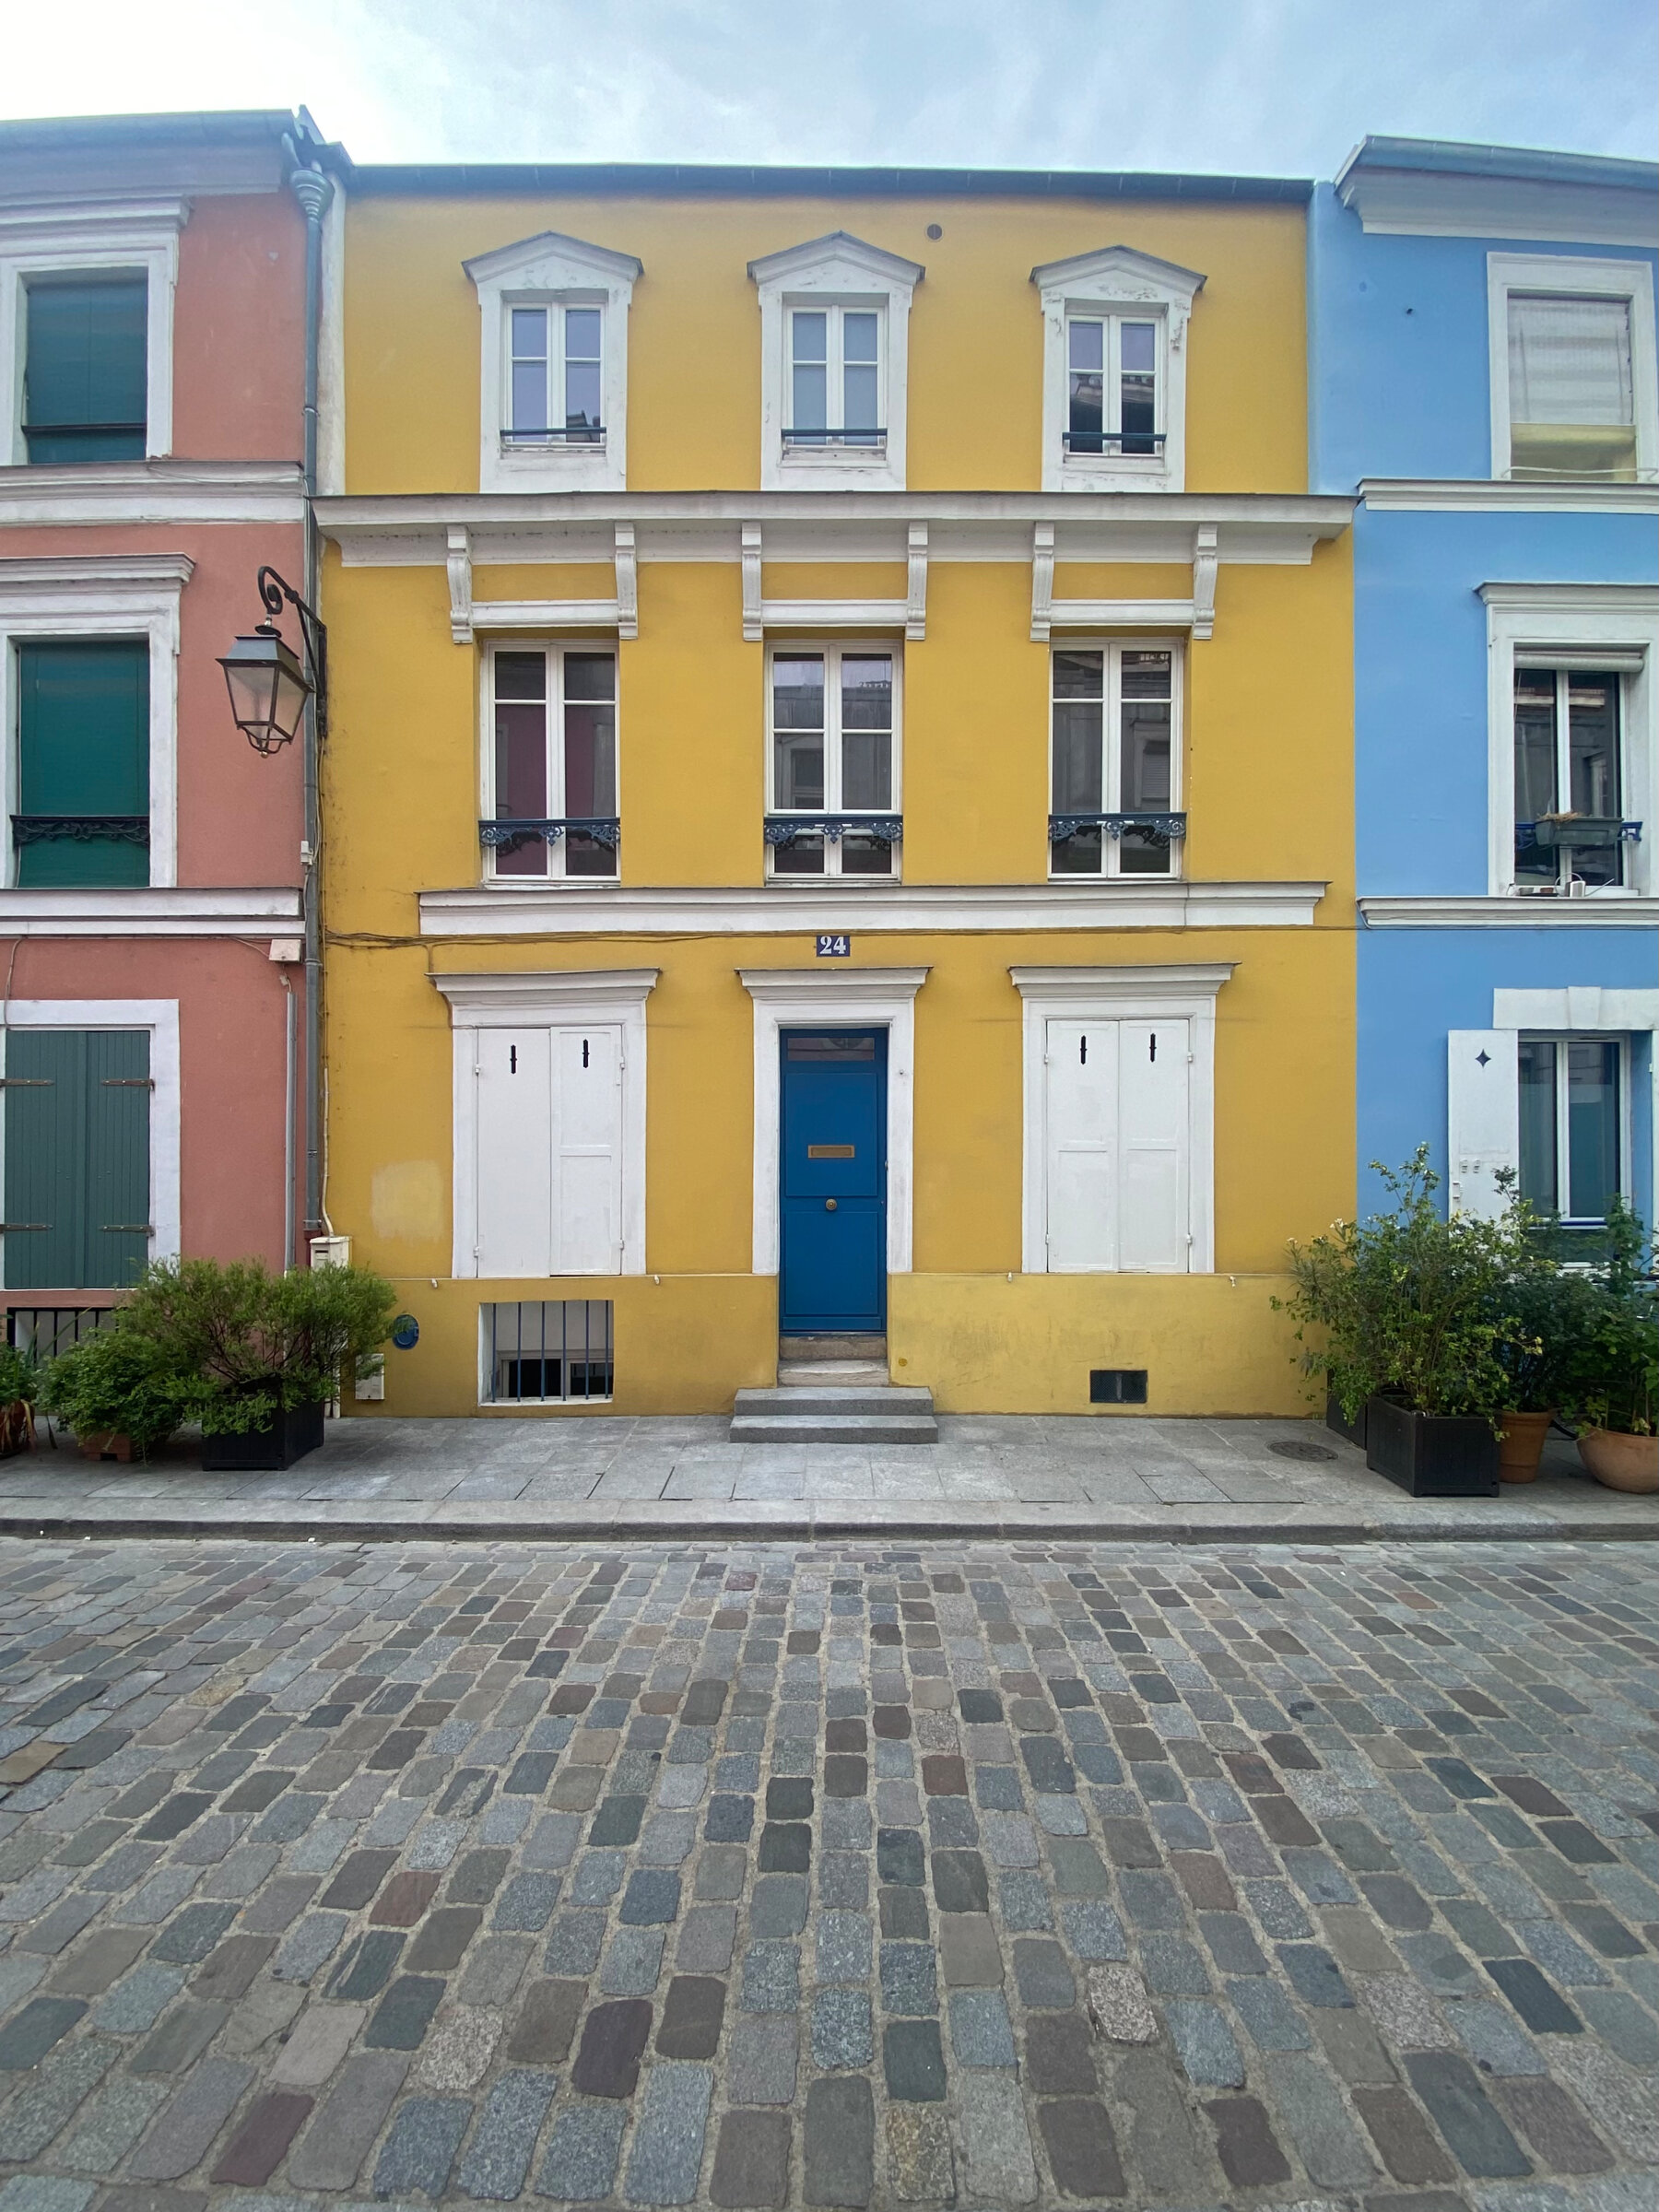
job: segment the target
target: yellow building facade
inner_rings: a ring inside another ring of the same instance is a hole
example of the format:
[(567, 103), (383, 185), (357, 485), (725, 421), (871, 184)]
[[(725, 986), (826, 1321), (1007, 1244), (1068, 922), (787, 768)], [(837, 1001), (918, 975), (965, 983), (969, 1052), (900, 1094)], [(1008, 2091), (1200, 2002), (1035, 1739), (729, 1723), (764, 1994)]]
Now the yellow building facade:
[(419, 1342), (391, 1353), (378, 1413), (713, 1413), (776, 1376), (782, 1340), (860, 1339), (947, 1412), (1265, 1414), (1303, 1406), (1281, 1315), (1285, 1250), (1354, 1204), (1350, 502), (1307, 494), (1303, 187), (1241, 180), (472, 170), (357, 171), (343, 196), (328, 418), (335, 488), (319, 502), (333, 676), (324, 788), (329, 1222), (399, 1288)]

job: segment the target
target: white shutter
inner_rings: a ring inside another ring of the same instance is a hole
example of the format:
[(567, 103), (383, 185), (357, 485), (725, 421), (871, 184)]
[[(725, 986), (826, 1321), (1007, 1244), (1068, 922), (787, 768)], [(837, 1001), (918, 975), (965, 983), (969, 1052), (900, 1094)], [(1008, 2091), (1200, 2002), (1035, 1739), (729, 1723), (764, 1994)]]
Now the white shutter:
[(1185, 1019), (1125, 1020), (1119, 1025), (1120, 1227), (1118, 1265), (1126, 1271), (1186, 1272), (1191, 1265), (1188, 1239), (1190, 1158), (1188, 1132), (1189, 1025)]
[(478, 1273), (485, 1277), (541, 1277), (547, 1273), (552, 1225), (552, 1162), (550, 1147), (550, 1035), (547, 1030), (510, 1030), (487, 1029), (477, 1031), (477, 1163)]
[(621, 1267), (621, 1035), (618, 1028), (595, 1027), (552, 1031), (554, 1203), (551, 1270), (555, 1274), (615, 1274)]
[(1458, 1030), (1448, 1033), (1448, 1123), (1449, 1202), (1451, 1209), (1493, 1219), (1503, 1211), (1505, 1200), (1496, 1180), (1499, 1169), (1519, 1170), (1519, 1111), (1516, 1031), (1494, 1030)]
[(1111, 1271), (1118, 1266), (1118, 1024), (1109, 1021), (1087, 1023), (1055, 1020), (1047, 1024), (1046, 1112), (1048, 1267), (1053, 1272)]

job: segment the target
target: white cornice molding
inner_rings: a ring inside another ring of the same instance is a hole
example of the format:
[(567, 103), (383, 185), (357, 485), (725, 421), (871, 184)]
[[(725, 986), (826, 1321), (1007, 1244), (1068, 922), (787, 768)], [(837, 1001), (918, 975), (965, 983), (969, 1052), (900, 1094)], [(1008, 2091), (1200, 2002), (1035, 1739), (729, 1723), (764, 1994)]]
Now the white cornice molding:
[(161, 459), (121, 464), (7, 465), (0, 468), (0, 528), (303, 522), (305, 508), (300, 465), (284, 462), (186, 463)]
[(827, 1003), (851, 996), (872, 1000), (912, 1001), (931, 972), (928, 967), (891, 969), (849, 967), (845, 969), (794, 967), (738, 970), (738, 979), (753, 999), (771, 1001), (806, 995)]
[(0, 888), (0, 936), (126, 938), (131, 937), (285, 937), (302, 918), (299, 888), (201, 888), (191, 886), (124, 888)]
[(1215, 995), (1231, 977), (1237, 962), (1163, 966), (1010, 967), (1010, 979), (1023, 998), (1039, 1003), (1112, 1000), (1165, 999), (1173, 996)]
[(1544, 242), (1652, 247), (1657, 227), (1654, 196), (1651, 192), (1558, 181), (1511, 179), (1432, 170), (1394, 170), (1370, 166), (1349, 169), (1338, 186), (1339, 196), (1357, 214), (1365, 231), (1390, 234), (1525, 240)]
[(159, 195), (142, 199), (65, 200), (0, 203), (0, 251), (24, 253), (91, 243), (100, 248), (115, 239), (124, 243), (152, 243), (169, 233), (175, 235), (188, 222), (192, 202), (182, 195)]
[(1519, 482), (1481, 479), (1396, 479), (1363, 478), (1358, 487), (1365, 507), (1375, 512), (1558, 512), (1659, 515), (1659, 483), (1616, 484), (1583, 482)]
[(1367, 928), (1621, 928), (1652, 931), (1659, 923), (1659, 898), (1636, 896), (1552, 899), (1534, 896), (1473, 895), (1376, 895), (1361, 897), (1357, 903)]
[(1494, 989), (1492, 1026), (1497, 1029), (1602, 1032), (1614, 1031), (1652, 1031), (1659, 1027), (1659, 989), (1627, 988), (1577, 985), (1556, 988), (1526, 989), (1500, 988)]
[(1659, 584), (1641, 582), (1582, 582), (1489, 581), (1477, 587), (1478, 594), (1488, 607), (1545, 611), (1605, 613), (1612, 606), (1622, 613), (1659, 613)]
[(430, 981), (449, 1004), (458, 1026), (519, 1026), (534, 1014), (556, 1014), (589, 1008), (603, 1001), (641, 1006), (660, 978), (660, 969), (434, 973)]
[(1327, 885), (1318, 882), (1133, 883), (968, 886), (902, 885), (875, 888), (828, 878), (733, 888), (591, 888), (571, 878), (565, 887), (501, 884), (419, 893), (420, 935), (429, 939), (671, 934), (770, 936), (842, 933), (1047, 933), (1086, 930), (1311, 926)]
[(0, 558), (0, 600), (39, 593), (50, 596), (80, 590), (117, 589), (178, 591), (190, 580), (195, 564), (187, 555), (102, 554)]

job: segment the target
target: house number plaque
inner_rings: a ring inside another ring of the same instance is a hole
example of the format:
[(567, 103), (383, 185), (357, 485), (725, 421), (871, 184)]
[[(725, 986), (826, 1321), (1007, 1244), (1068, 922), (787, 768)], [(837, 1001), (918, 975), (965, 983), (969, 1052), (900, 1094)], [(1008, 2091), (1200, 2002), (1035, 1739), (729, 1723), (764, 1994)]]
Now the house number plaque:
[(852, 936), (847, 934), (818, 934), (816, 938), (817, 958), (850, 958)]

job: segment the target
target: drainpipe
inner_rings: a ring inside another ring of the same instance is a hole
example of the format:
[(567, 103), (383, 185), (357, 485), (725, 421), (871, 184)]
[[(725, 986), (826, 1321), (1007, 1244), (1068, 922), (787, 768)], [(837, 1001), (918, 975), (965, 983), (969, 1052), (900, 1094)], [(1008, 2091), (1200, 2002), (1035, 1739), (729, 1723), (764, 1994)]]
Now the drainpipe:
[[(322, 891), (320, 860), (320, 759), (326, 722), (320, 723), (316, 696), (305, 706), (304, 840), (301, 853), (304, 940), (306, 1046), (305, 1128), (305, 1220), (308, 1238), (325, 1230), (322, 1203)], [(333, 182), (321, 168), (305, 163), (292, 139), (284, 139), (284, 149), (292, 166), (287, 181), (306, 219), (305, 358), (303, 421), (305, 512), (305, 598), (314, 609), (320, 600), (321, 548), (313, 505), (318, 488), (320, 337), (323, 278), (324, 219), (334, 194)]]

